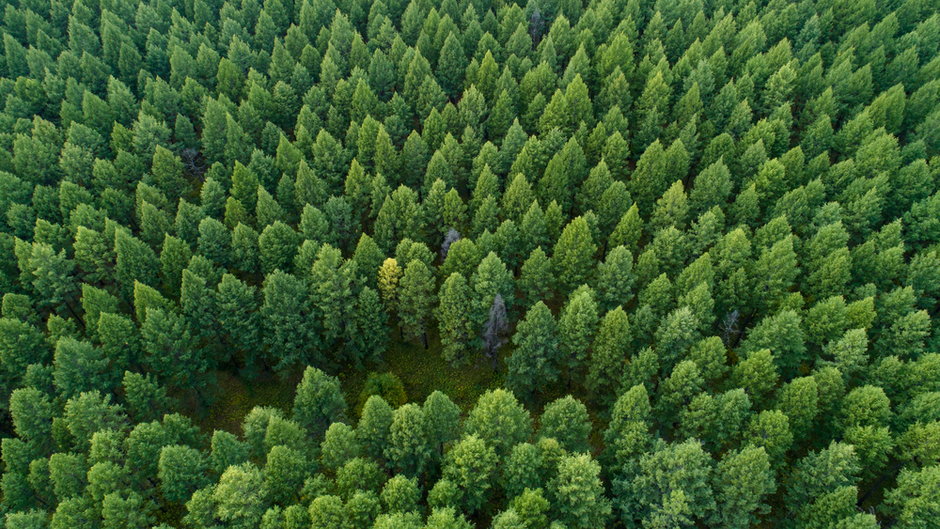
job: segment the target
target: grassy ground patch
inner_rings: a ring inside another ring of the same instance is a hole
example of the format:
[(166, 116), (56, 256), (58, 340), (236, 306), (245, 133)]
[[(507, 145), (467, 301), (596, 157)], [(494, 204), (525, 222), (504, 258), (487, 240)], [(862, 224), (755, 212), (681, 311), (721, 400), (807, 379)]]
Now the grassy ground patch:
[[(494, 371), (490, 362), (482, 355), (470, 365), (454, 368), (442, 358), (440, 341), (433, 335), (426, 351), (421, 344), (404, 343), (397, 341), (391, 343), (380, 364), (371, 370), (380, 372), (387, 371), (395, 374), (403, 381), (409, 402), (422, 402), (432, 391), (439, 390), (445, 393), (464, 410), (468, 409), (484, 391), (499, 386), (502, 381), (501, 374)], [(352, 402), (357, 399), (365, 379), (366, 373), (360, 372), (344, 378), (344, 388)]]
[(236, 373), (221, 371), (216, 373), (217, 381), (209, 396), (211, 404), (203, 407), (194, 414), (196, 420), (206, 433), (218, 429), (237, 434), (241, 434), (241, 424), (244, 417), (254, 406), (272, 406), (288, 412), (292, 406), (295, 388), (303, 373), (299, 370), (282, 377), (271, 375), (261, 376), (251, 380), (245, 380)]
[[(380, 363), (361, 370), (349, 370), (338, 374), (353, 416), (368, 372), (391, 372), (400, 378), (405, 388), (409, 402), (421, 402), (436, 389), (444, 392), (466, 412), (484, 391), (500, 386), (503, 378), (482, 355), (471, 365), (454, 368), (442, 358), (440, 343), (436, 336), (431, 336), (427, 350), (420, 344), (392, 340)], [(208, 395), (209, 406), (198, 406), (192, 398), (183, 400), (186, 410), (207, 433), (219, 428), (240, 435), (242, 418), (255, 406), (272, 406), (289, 412), (293, 402), (295, 388), (302, 376), (302, 370), (297, 370), (284, 377), (268, 375), (246, 381), (236, 373), (222, 371), (216, 372), (217, 382)]]

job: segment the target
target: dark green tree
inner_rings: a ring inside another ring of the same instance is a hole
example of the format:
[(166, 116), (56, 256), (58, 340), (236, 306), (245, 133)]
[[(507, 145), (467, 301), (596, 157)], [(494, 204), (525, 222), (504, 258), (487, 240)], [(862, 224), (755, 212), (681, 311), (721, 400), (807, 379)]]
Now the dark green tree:
[(308, 433), (316, 438), (320, 438), (326, 431), (331, 423), (345, 420), (347, 406), (337, 379), (326, 374), (315, 368), (309, 367), (305, 369), (302, 381), (298, 384), (292, 412), (294, 418)]
[(553, 251), (552, 258), (553, 268), (556, 274), (559, 290), (564, 293), (570, 292), (577, 286), (587, 283), (592, 271), (594, 255), (597, 250), (587, 220), (583, 217), (576, 217), (566, 226), (558, 239)]
[(409, 262), (406, 266), (397, 289), (398, 295), (398, 314), (403, 333), (411, 340), (421, 339), (427, 349), (427, 326), (433, 304), (434, 279), (432, 273), (422, 261), (416, 259)]
[(519, 324), (512, 339), (515, 349), (507, 361), (507, 382), (514, 391), (524, 398), (530, 397), (540, 385), (557, 380), (559, 373), (559, 348), (560, 344), (558, 326), (550, 310), (542, 301), (538, 301), (528, 311), (525, 317)]

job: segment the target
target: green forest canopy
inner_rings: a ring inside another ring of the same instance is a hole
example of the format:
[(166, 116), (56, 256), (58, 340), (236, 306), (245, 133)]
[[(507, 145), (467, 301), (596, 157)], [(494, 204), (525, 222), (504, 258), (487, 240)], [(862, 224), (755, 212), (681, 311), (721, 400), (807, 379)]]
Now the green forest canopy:
[[(918, 529), (940, 528), (940, 326), (932, 325), (940, 294), (940, 15), (932, 0), (528, 0), (263, 0), (8, 0), (2, 12), (0, 72), (0, 431), (3, 437), (0, 512), (8, 529), (471, 529), (721, 528)], [(345, 395), (338, 377), (387, 367), (390, 350), (419, 366), (434, 360), (455, 373), (493, 369), (494, 386), (463, 407), (439, 390), (409, 402), (395, 374), (371, 375), (361, 395)], [(200, 429), (186, 400), (205, 413), (219, 373), (251, 382), (277, 375), (300, 380), (291, 406), (251, 408), (236, 431)]]

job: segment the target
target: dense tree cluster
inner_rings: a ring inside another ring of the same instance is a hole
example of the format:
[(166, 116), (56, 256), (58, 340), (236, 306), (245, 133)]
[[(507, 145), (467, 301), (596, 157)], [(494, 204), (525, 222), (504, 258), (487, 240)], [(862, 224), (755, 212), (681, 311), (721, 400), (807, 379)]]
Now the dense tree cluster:
[[(940, 515), (940, 326), (932, 325), (940, 294), (940, 14), (932, 0), (527, 0), (9, 0), (0, 15), (0, 432), (3, 436), (0, 513), (9, 529), (331, 528), (352, 529), (552, 529), (721, 527), (936, 528)], [(414, 354), (439, 354), (455, 367), (487, 363), (505, 388), (488, 391), (467, 411), (437, 391), (421, 402), (392, 402), (375, 395), (350, 408), (335, 374), (376, 365), (392, 342), (410, 343)], [(292, 410), (258, 406), (245, 416), (241, 434), (202, 431), (176, 406), (176, 395), (203, 400), (221, 369), (247, 377), (305, 369)]]

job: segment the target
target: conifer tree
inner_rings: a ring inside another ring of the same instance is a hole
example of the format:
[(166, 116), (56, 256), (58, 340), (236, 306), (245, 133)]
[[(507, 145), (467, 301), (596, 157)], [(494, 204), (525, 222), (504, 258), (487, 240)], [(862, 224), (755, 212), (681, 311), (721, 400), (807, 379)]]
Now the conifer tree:
[(626, 304), (631, 300), (635, 278), (633, 272), (633, 255), (623, 246), (618, 246), (610, 250), (604, 262), (597, 264), (597, 288), (600, 308), (609, 310), (617, 306)]
[(138, 280), (152, 282), (157, 275), (159, 264), (158, 260), (152, 249), (136, 238), (123, 230), (116, 230), (114, 236), (114, 249), (116, 257), (115, 272), (115, 277), (121, 287), (125, 299), (129, 298), (134, 286), (134, 282)]
[(539, 433), (541, 437), (556, 439), (563, 448), (572, 452), (586, 452), (588, 448), (588, 438), (591, 428), (587, 410), (584, 404), (569, 395), (554, 401), (546, 405), (541, 415)]
[(628, 316), (621, 306), (609, 310), (601, 320), (591, 348), (591, 353), (586, 381), (588, 386), (601, 401), (608, 402), (612, 400), (620, 381), (624, 374), (628, 358), (628, 347), (631, 342), (631, 331)]
[(594, 292), (588, 287), (582, 287), (572, 293), (559, 318), (559, 335), (561, 352), (568, 370), (569, 382), (581, 377), (575, 374), (583, 369), (588, 356), (590, 346), (597, 330), (599, 318), (597, 305)]
[(559, 375), (559, 340), (557, 324), (549, 309), (542, 301), (539, 301), (528, 310), (525, 317), (519, 324), (513, 337), (513, 343), (516, 348), (507, 362), (507, 381), (512, 389), (523, 398), (529, 397), (538, 386), (556, 380)]
[(552, 261), (547, 257), (540, 246), (534, 249), (522, 265), (519, 280), (519, 287), (523, 295), (521, 306), (531, 306), (537, 302), (550, 299), (553, 291)]
[(531, 418), (529, 414), (516, 399), (513, 394), (505, 390), (498, 389), (487, 392), (480, 396), (476, 403), (469, 413), (464, 425), (466, 433), (480, 438), (494, 449), (498, 457), (504, 457), (515, 444), (522, 442), (531, 436)]
[(282, 370), (312, 358), (311, 349), (317, 347), (318, 343), (317, 329), (311, 320), (308, 302), (308, 287), (303, 280), (281, 271), (276, 271), (266, 276), (262, 290), (261, 318), (264, 331), (263, 338), (267, 350), (266, 359), (275, 370)]
[[(389, 430), (388, 443), (384, 450), (384, 455), (394, 469), (406, 476), (420, 475), (431, 462), (432, 450), (426, 416), (421, 408), (415, 404), (404, 404), (393, 413)], [(389, 488), (390, 481), (382, 495), (384, 499)]]
[(465, 510), (471, 513), (479, 509), (487, 498), (489, 489), (492, 488), (494, 475), (497, 468), (497, 457), (493, 449), (477, 436), (469, 435), (457, 442), (448, 452), (443, 463), (442, 478), (456, 485), (462, 496), (460, 503)]
[(456, 271), (444, 281), (440, 289), (438, 314), (439, 330), (443, 349), (442, 354), (449, 362), (455, 365), (460, 365), (465, 363), (470, 359), (471, 347), (473, 340), (473, 325), (470, 317), (473, 308), (470, 302), (470, 289), (464, 277)]
[(454, 98), (459, 92), (463, 80), (467, 62), (463, 46), (454, 34), (450, 33), (446, 38), (441, 49), (436, 71), (438, 80), (441, 82), (443, 90), (450, 98)]
[(379, 295), (373, 288), (367, 286), (362, 288), (356, 300), (354, 313), (350, 321), (346, 325), (346, 344), (356, 365), (360, 365), (364, 361), (375, 361), (385, 349), (388, 341), (387, 315), (382, 306)]
[(511, 272), (495, 252), (490, 252), (479, 264), (471, 279), (475, 302), (471, 316), (478, 333), (482, 333), (486, 322), (491, 316), (497, 296), (507, 308), (512, 308), (513, 292), (513, 280)]
[(329, 425), (335, 422), (344, 420), (346, 415), (346, 403), (337, 379), (329, 376), (315, 368), (309, 367), (305, 369), (302, 381), (298, 384), (292, 412), (294, 419), (311, 435), (318, 438), (325, 433)]
[(589, 225), (584, 217), (575, 217), (565, 228), (555, 245), (552, 257), (552, 265), (556, 274), (559, 290), (564, 293), (569, 292), (577, 286), (586, 283), (591, 274), (592, 261), (597, 248), (593, 240)]
[(604, 497), (604, 488), (600, 478), (600, 466), (586, 454), (563, 457), (558, 465), (558, 475), (549, 483), (549, 490), (558, 506), (561, 519), (567, 527), (582, 528), (596, 527), (605, 523), (611, 512), (610, 502)]
[(216, 300), (216, 308), (220, 327), (223, 332), (222, 336), (228, 337), (233, 347), (242, 353), (242, 362), (249, 371), (258, 367), (257, 363), (260, 359), (259, 350), (262, 344), (262, 340), (260, 332), (261, 320), (257, 311), (258, 305), (258, 295), (255, 288), (239, 280), (231, 274), (225, 274), (217, 287)]
[(557, 202), (563, 211), (569, 211), (573, 202), (572, 189), (576, 189), (587, 176), (587, 169), (585, 157), (582, 149), (578, 142), (572, 137), (558, 153), (549, 160), (542, 177), (538, 183), (538, 198), (543, 203)]
[(427, 326), (433, 304), (433, 297), (434, 279), (428, 267), (422, 261), (415, 259), (407, 264), (401, 277), (397, 301), (399, 321), (403, 332), (410, 340), (420, 339), (426, 348), (428, 347)]

